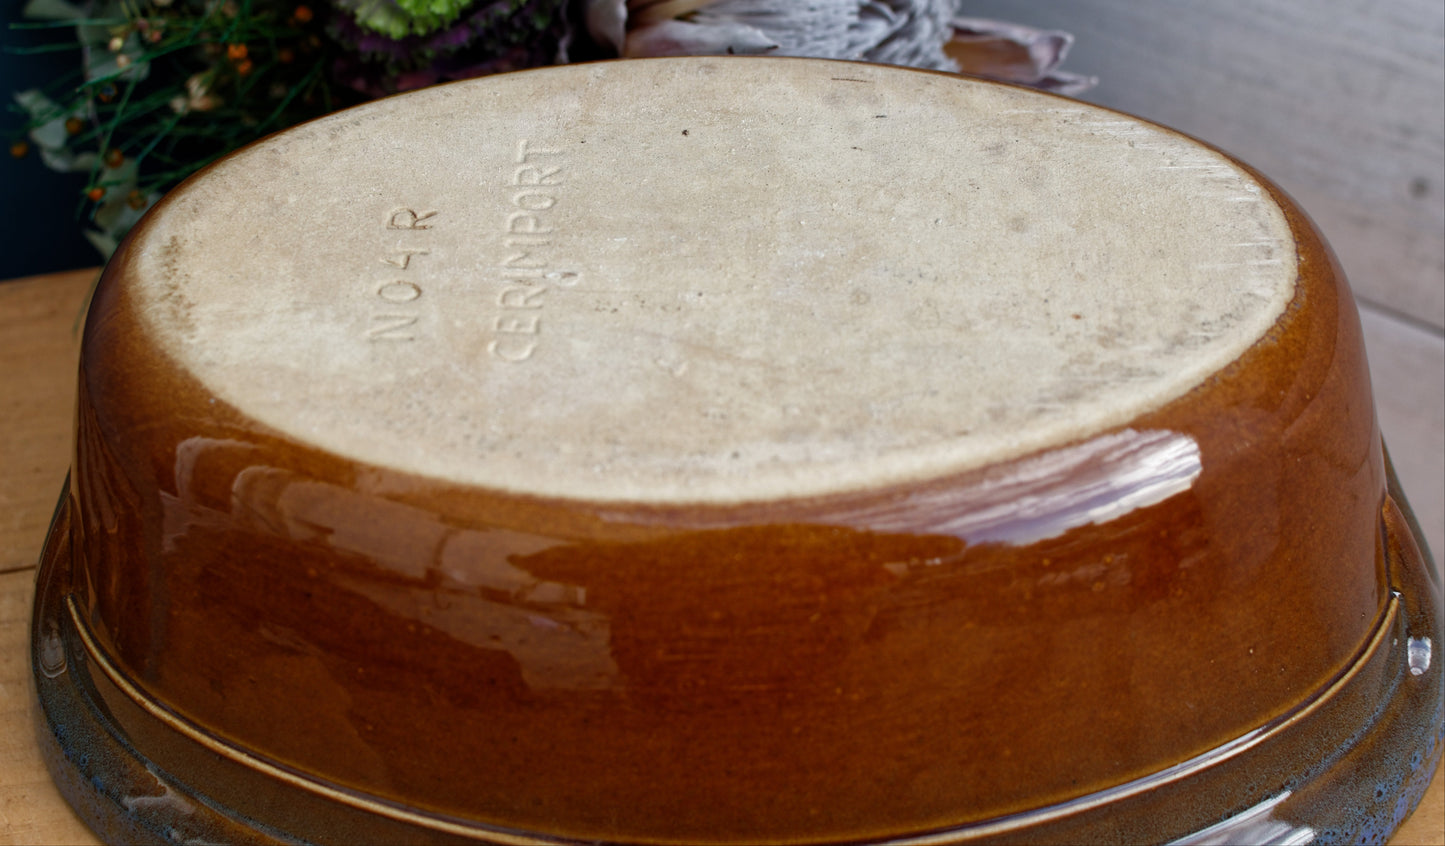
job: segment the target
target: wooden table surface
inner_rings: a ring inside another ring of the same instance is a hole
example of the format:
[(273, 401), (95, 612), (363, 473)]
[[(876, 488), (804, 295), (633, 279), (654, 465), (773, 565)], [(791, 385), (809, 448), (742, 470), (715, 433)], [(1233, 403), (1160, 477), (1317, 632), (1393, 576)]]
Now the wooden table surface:
[[(99, 842), (73, 814), (54, 788), (40, 759), (34, 728), (36, 710), (28, 660), (28, 629), (36, 560), (68, 462), (77, 347), (76, 321), (96, 271), (81, 271), (0, 283), (0, 844), (93, 844)], [(1396, 834), (1390, 843), (1445, 846), (1445, 779), (1439, 769), (1421, 807)], [(1419, 402), (1416, 396), (1393, 396), (1411, 390), (1405, 383), (1376, 377), (1377, 402), (1381, 407)], [(1372, 360), (1391, 360), (1390, 338), (1377, 332), (1368, 334)], [(1440, 449), (1427, 440), (1440, 437), (1438, 420), (1425, 422), (1424, 448)], [(1420, 514), (1427, 527), (1439, 523), (1439, 515)], [(1408, 452), (1396, 444), (1397, 463)]]

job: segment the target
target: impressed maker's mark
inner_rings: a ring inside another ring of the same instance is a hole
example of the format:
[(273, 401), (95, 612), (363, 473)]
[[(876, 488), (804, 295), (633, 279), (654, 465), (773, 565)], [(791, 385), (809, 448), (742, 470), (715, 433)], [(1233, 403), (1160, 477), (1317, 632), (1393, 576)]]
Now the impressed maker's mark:
[(577, 273), (556, 268), (553, 247), (557, 236), (556, 211), (565, 177), (565, 156), (560, 148), (536, 145), (525, 139), (518, 139), (508, 182), (509, 198), (500, 236), (504, 257), (500, 264), (499, 288), (495, 301), (497, 312), (492, 322), (493, 336), (486, 347), (490, 356), (506, 363), (517, 364), (531, 359), (541, 343), (544, 306), (550, 284), (572, 285), (576, 283)]
[(415, 341), (419, 313), (413, 306), (423, 295), (423, 289), (411, 271), (418, 258), (430, 255), (426, 234), (432, 227), (438, 214), (437, 210), (420, 210), (409, 207), (395, 207), (387, 213), (383, 228), (386, 235), (396, 235), (389, 239), (390, 247), (384, 249), (378, 263), (386, 267), (381, 279), (370, 283), (373, 308), (366, 338), (373, 342)]

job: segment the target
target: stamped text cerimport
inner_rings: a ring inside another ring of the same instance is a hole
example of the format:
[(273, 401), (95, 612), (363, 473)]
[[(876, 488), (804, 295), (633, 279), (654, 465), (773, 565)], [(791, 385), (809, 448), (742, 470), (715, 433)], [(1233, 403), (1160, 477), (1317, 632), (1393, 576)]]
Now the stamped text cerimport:
[(521, 138), (517, 143), (508, 181), (509, 202), (502, 221), (501, 243), (502, 253), (500, 285), (496, 295), (497, 312), (493, 320), (494, 333), (486, 348), (491, 356), (507, 363), (519, 363), (531, 359), (541, 342), (543, 310), (549, 283), (574, 277), (555, 268), (553, 246), (556, 233), (555, 212), (564, 178), (565, 156), (559, 148), (542, 146)]

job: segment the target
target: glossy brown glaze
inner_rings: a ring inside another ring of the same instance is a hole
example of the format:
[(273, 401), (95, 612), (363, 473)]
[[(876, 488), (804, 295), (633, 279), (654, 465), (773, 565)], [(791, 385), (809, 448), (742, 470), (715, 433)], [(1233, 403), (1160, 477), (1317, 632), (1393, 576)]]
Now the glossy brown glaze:
[[(953, 827), (1067, 801), (1158, 772), (1265, 726), (1329, 685), (1360, 655), (1386, 608), (1385, 476), (1357, 316), (1341, 271), (1314, 228), (1286, 196), (1272, 188), (1299, 250), (1295, 297), (1268, 336), (1197, 388), (1128, 424), (1049, 452), (1082, 456), (1047, 484), (1063, 492), (1108, 469), (1090, 444), (1193, 444), (1200, 472), (1185, 490), (1156, 503), (1043, 537), (1018, 513), (985, 526), (957, 516), (1004, 505), (1033, 455), (917, 484), (731, 505), (642, 505), (560, 500), (491, 491), (363, 464), (287, 438), (216, 398), (149, 338), (128, 292), (134, 257), (123, 250), (108, 267), (85, 331), (74, 466), (68, 501), (72, 569), (62, 587), (118, 673), (181, 720), (258, 758), (344, 790), (455, 819), (552, 836), (653, 843), (830, 842), (902, 836)], [(172, 772), (206, 770), (184, 740), (157, 728), (107, 687), (120, 726)], [(221, 779), (212, 788), (221, 803), (246, 808), (247, 787)]]
[[(77, 593), (87, 620), (121, 669), (179, 715), (236, 744), (336, 784), (459, 817), (549, 834), (662, 841), (840, 839), (924, 831), (1006, 814), (1096, 791), (1194, 756), (1267, 722), (1331, 679), (1359, 649), (1384, 603), (1378, 523), (1384, 480), (1358, 325), (1337, 267), (1303, 216), (1292, 214), (1302, 270), (1296, 297), (1275, 331), (1232, 368), (1133, 426), (1186, 434), (1198, 442), (1203, 470), (1190, 492), (1108, 523), (1021, 547), (928, 532), (932, 514), (915, 515), (919, 530), (876, 532), (856, 513), (909, 492), (877, 489), (854, 497), (731, 508), (622, 508), (499, 497), (321, 456), (262, 429), (211, 398), (147, 345), (126, 311), (124, 254), (110, 266), (86, 331), (73, 496)], [(937, 492), (977, 487), (1008, 466), (934, 482)], [(447, 566), (442, 547), (467, 549), (470, 564)]]

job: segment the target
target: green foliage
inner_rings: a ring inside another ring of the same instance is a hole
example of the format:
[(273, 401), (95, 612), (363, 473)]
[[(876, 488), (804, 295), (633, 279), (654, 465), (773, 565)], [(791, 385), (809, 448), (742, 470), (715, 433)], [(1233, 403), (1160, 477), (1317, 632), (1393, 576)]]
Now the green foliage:
[(291, 0), (101, 0), (84, 9), (65, 0), (31, 0), (25, 11), (40, 26), (73, 26), (82, 59), (76, 76), (14, 95), (16, 107), (26, 115), (25, 142), (11, 147), (16, 151), (32, 145), (50, 169), (89, 174), (83, 209), (93, 228), (85, 234), (106, 255), (160, 194), (213, 160), (266, 134), (345, 105), (325, 81), (325, 44), (310, 9)]
[(474, 0), (335, 0), (335, 5), (350, 11), (358, 24), (370, 30), (398, 39), (413, 35), (422, 35), (436, 31), (455, 21)]
[[(139, 217), (167, 190), (220, 157), (267, 134), (370, 98), (444, 81), (554, 62), (566, 23), (565, 0), (101, 0), (29, 0), (24, 28), (72, 28), (79, 60), (75, 71), (43, 88), (14, 94), (14, 107), (27, 116), (24, 130), (10, 140), (12, 155), (38, 154), (53, 171), (86, 173), (87, 181), (77, 208), (91, 228), (85, 234), (107, 256)], [(387, 37), (354, 21), (350, 11), (389, 25), (404, 37)]]

